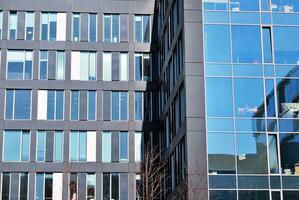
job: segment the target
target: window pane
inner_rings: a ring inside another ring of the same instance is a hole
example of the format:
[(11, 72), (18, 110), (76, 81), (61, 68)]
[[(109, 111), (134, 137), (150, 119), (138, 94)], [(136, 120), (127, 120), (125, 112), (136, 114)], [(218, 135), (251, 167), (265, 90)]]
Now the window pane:
[(96, 19), (97, 15), (95, 14), (89, 14), (89, 41), (96, 41), (96, 37), (97, 23), (96, 24), (97, 20)]
[(89, 94), (88, 101), (89, 99), (88, 106), (88, 120), (95, 120), (96, 106), (95, 104), (96, 100), (96, 92), (94, 91), (89, 91), (88, 94)]
[(112, 42), (119, 42), (119, 15), (112, 15)]
[(268, 172), (267, 159), (267, 149), (266, 136), (265, 134), (251, 133), (237, 133), (236, 142), (237, 159), (238, 171), (239, 174), (267, 174)]
[(49, 31), (50, 37), (50, 41), (55, 40), (56, 40), (57, 24), (57, 14), (52, 13), (48, 14), (50, 15), (50, 26), (49, 24), (50, 29)]
[(40, 51), (40, 75), (39, 73), (40, 79), (45, 80), (47, 79), (47, 75), (48, 63), (48, 52), (46, 51)]
[(20, 161), (20, 156), (21, 138), (21, 132), (19, 131), (4, 131), (4, 137), (3, 156), (4, 156), (3, 160), (6, 161)]
[(120, 132), (120, 159), (121, 161), (125, 161), (128, 160), (128, 133), (126, 132)]
[(25, 28), (26, 40), (33, 40), (34, 32), (34, 13), (28, 13), (27, 11), (26, 16), (26, 21)]
[(143, 139), (142, 135), (144, 135), (140, 132), (135, 132), (135, 162), (140, 162), (142, 161), (143, 151)]
[[(222, 117), (226, 116), (228, 117), (233, 115), (232, 98), (232, 80), (229, 78), (207, 78), (206, 83), (206, 95), (207, 113), (209, 117)], [(225, 106), (218, 102), (226, 102)]]
[(228, 0), (218, 1), (220, 0), (206, 0), (202, 1), (204, 2), (204, 9), (207, 10), (228, 10)]
[(87, 157), (87, 133), (85, 132), (79, 132), (79, 150), (80, 148), (79, 153), (79, 161), (86, 161)]
[(73, 14), (73, 41), (79, 41), (80, 24), (80, 14)]
[(49, 15), (47, 14), (42, 14), (41, 24), (42, 22), (41, 29), (41, 40), (48, 40), (48, 33), (49, 29), (48, 27), (49, 19)]
[(299, 38), (297, 37), (293, 37), (294, 35), (298, 35), (299, 33), (299, 27), (274, 27), (273, 32), (274, 30), (274, 42), (275, 62), (281, 64), (297, 64), (299, 60), (298, 56), (299, 52)]
[(121, 53), (120, 56), (120, 81), (127, 81), (128, 79), (128, 54), (126, 53)]
[(25, 54), (25, 64), (24, 75), (24, 79), (31, 79), (32, 73), (32, 67), (33, 61), (32, 63), (33, 57), (33, 53), (30, 51), (26, 51)]
[(111, 162), (111, 133), (109, 132), (103, 132), (102, 135), (102, 161), (105, 162)]
[(270, 0), (272, 1), (272, 5), (271, 7), (272, 11), (285, 12), (285, 13), (294, 12), (299, 12), (299, 0)]
[(55, 152), (54, 157), (54, 161), (62, 161), (63, 155), (63, 132), (61, 131), (55, 131), (55, 145), (54, 154)]
[(276, 85), (277, 89), (277, 106), (279, 117), (284, 118), (297, 118), (298, 116), (298, 106), (297, 102), (298, 102), (297, 98), (297, 94), (299, 90), (299, 80), (297, 79), (277, 79)]
[(45, 161), (45, 155), (46, 139), (46, 135), (45, 131), (38, 131), (37, 136), (37, 161)]
[(223, 191), (219, 190), (215, 191), (216, 190), (211, 190), (210, 193), (210, 200), (237, 200), (237, 196), (236, 191)]
[(77, 199), (77, 175), (76, 173), (71, 173), (70, 176), (69, 191), (70, 189), (69, 195), (70, 193), (70, 200)]
[(5, 118), (8, 119), (13, 119), (13, 102), (14, 94), (14, 90), (7, 90), (6, 93), (6, 107), (5, 105), (6, 111)]
[(275, 117), (276, 115), (275, 97), (274, 90), (275, 92), (274, 84), (274, 80), (268, 79), (267, 78), (265, 82), (266, 90), (266, 98), (267, 116), (270, 117)]
[(120, 107), (121, 111), (120, 109), (121, 113), (121, 120), (127, 120), (128, 112), (128, 101), (127, 103), (128, 99), (127, 92), (120, 92), (120, 99), (121, 109)]
[(2, 183), (2, 200), (9, 200), (10, 196), (9, 197), (10, 191), (10, 173), (3, 173), (2, 180), (3, 178)]
[(87, 200), (94, 200), (95, 198), (95, 175), (93, 174), (87, 174), (86, 178), (87, 186)]
[(44, 200), (43, 190), (44, 186), (44, 174), (41, 174), (37, 173), (36, 176), (36, 181), (35, 194), (36, 200)]
[(79, 95), (78, 97), (79, 92), (77, 91), (71, 91), (71, 120), (78, 120), (79, 118)]
[(119, 174), (111, 174), (111, 198), (114, 199), (119, 199)]
[(90, 80), (88, 79), (89, 69), (89, 53), (87, 52), (80, 52), (80, 80)]
[(28, 195), (28, 173), (20, 173), (20, 199), (18, 200), (27, 200), (28, 198), (27, 199)]
[(111, 42), (111, 16), (109, 15), (105, 15), (104, 18), (104, 41), (107, 42)]
[(236, 173), (235, 160), (235, 145), (234, 136), (233, 134), (217, 133), (209, 133), (208, 136), (208, 152), (209, 168), (209, 172), (211, 173), (224, 174), (232, 174)]
[(299, 174), (298, 167), (299, 159), (298, 148), (299, 138), (299, 134), (294, 134), (280, 133), (280, 147), (281, 163), (282, 173), (286, 175), (290, 175), (293, 174), (297, 175)]
[(9, 34), (10, 38), (8, 39), (12, 40), (16, 40), (17, 32), (17, 13), (12, 13), (10, 14), (9, 23)]
[(103, 56), (103, 81), (111, 81), (112, 65), (112, 54), (110, 53), (104, 53)]
[(64, 78), (64, 74), (65, 58), (65, 53), (63, 52), (57, 52), (57, 60), (56, 75), (56, 79), (59, 80), (63, 80)]
[(135, 16), (135, 42), (142, 42), (142, 16)]
[(261, 58), (261, 52), (260, 27), (258, 26), (232, 26), (232, 40), (233, 58), (233, 62), (236, 63), (261, 63), (262, 59)]
[(106, 173), (103, 173), (103, 200), (108, 200), (112, 199), (110, 197), (110, 174)]
[(30, 119), (31, 105), (31, 91), (29, 90), (16, 90), (15, 93), (15, 110), (14, 108), (15, 119)]
[(62, 120), (63, 118), (64, 101), (64, 92), (62, 91), (56, 91), (56, 120)]
[(25, 58), (25, 52), (23, 51), (12, 51), (8, 50), (7, 55), (7, 79), (23, 80), (23, 73)]
[(48, 96), (47, 101), (48, 99), (47, 106), (47, 119), (50, 120), (54, 120), (55, 104), (55, 91), (51, 90), (48, 91)]
[[(235, 115), (239, 117), (262, 117), (265, 115), (264, 112), (264, 93), (263, 88), (264, 88), (262, 79), (255, 79), (243, 78), (245, 79), (239, 78), (235, 78), (234, 81), (235, 106)], [(252, 98), (248, 98), (249, 95)]]
[(143, 42), (150, 42), (150, 16), (143, 16)]
[(150, 58), (149, 54), (144, 54), (143, 57), (143, 81), (150, 81), (151, 71)]
[[(204, 29), (205, 39), (205, 56), (206, 62), (230, 62), (230, 50), (231, 52), (230, 45), (230, 28), (229, 26), (221, 25), (205, 25)], [(219, 34), (221, 34), (221, 37), (219, 37)]]
[(143, 104), (142, 99), (143, 95), (142, 92), (135, 92), (135, 120), (142, 120), (143, 118)]
[(87, 80), (96, 80), (96, 53), (89, 53), (89, 79)]
[(135, 54), (135, 81), (141, 81), (142, 79), (142, 54)]
[(22, 142), (21, 157), (21, 161), (29, 161), (30, 149), (29, 150), (30, 146), (30, 132), (26, 131), (23, 131), (22, 134)]
[(70, 134), (70, 158), (71, 156), (70, 160), (73, 161), (78, 161), (78, 154), (79, 148), (78, 144), (79, 146), (78, 136), (78, 132), (72, 131)]
[(119, 103), (119, 92), (112, 92), (112, 120), (119, 120), (119, 106), (120, 108)]
[(277, 136), (275, 135), (268, 135), (268, 140), (269, 156), (269, 161), (270, 173), (279, 173), (278, 155), (277, 142)]
[(264, 58), (264, 62), (267, 63), (272, 63), (272, 47), (271, 34), (271, 30), (272, 29), (268, 28), (263, 27), (262, 32), (263, 30), (263, 42)]
[(53, 187), (53, 175), (51, 174), (45, 174), (45, 185), (44, 189), (45, 195), (44, 193), (45, 199), (45, 200), (49, 200), (47, 199), (51, 200), (52, 199)]
[(239, 191), (239, 195), (238, 193), (239, 199), (246, 200), (253, 200), (251, 199), (258, 200), (265, 200), (270, 199), (269, 194), (269, 192), (267, 191)]
[(259, 11), (259, 0), (250, 0), (252, 1), (244, 0), (230, 0), (230, 6), (232, 11)]

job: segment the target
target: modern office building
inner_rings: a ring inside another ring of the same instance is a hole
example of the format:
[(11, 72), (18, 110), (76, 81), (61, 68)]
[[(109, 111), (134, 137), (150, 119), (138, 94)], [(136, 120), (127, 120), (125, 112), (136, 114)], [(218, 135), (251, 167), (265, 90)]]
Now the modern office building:
[(161, 199), (220, 200), (299, 200), (299, 194), (299, 19), (299, 0), (92, 0), (0, 0), (0, 48), (1, 52), (0, 89), (0, 200), (125, 200), (142, 199), (136, 189), (142, 177), (138, 172), (145, 144), (159, 147), (160, 158), (167, 163), (159, 183)]

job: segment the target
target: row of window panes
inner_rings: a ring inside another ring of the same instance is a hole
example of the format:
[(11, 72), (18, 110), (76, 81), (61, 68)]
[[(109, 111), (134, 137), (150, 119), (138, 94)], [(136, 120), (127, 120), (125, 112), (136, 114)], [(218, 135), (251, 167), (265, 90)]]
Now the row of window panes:
[[(37, 117), (38, 120), (64, 120), (64, 90), (38, 90)], [(31, 111), (32, 103), (31, 90), (13, 90), (6, 90), (5, 111), (5, 119), (10, 120), (27, 120), (31, 119)], [(71, 91), (71, 120), (79, 120), (83, 121), (90, 120), (96, 120), (97, 107), (96, 105), (97, 99), (95, 91)], [(105, 121), (114, 120), (128, 120), (128, 105), (129, 107), (128, 92), (112, 92), (104, 91), (104, 111), (103, 115)], [(146, 95), (146, 99), (149, 104), (144, 105), (144, 92), (135, 92), (135, 103), (134, 107), (135, 113), (135, 120), (143, 120), (145, 112), (150, 112), (150, 117), (145, 118), (151, 121), (151, 95)]]
[[(299, 54), (299, 39), (291, 36), (299, 34), (299, 27), (292, 26), (292, 27), (281, 26), (267, 27), (254, 26), (236, 25), (205, 25), (204, 29), (205, 39), (205, 62), (236, 63), (250, 63), (254, 64), (261, 63), (274, 63), (274, 59), (276, 64), (298, 64), (299, 60), (297, 55)], [(221, 39), (218, 37), (221, 32)]]
[[(63, 199), (64, 188), (67, 187), (66, 190), (68, 190), (69, 199), (78, 199), (80, 196), (80, 199), (92, 200), (96, 198), (96, 192), (97, 188), (96, 179), (96, 173), (71, 173), (67, 175), (69, 179), (68, 184), (64, 185), (63, 173), (36, 173), (34, 179), (35, 177), (35, 187), (34, 185), (35, 200)], [(2, 200), (16, 199), (25, 200), (29, 200), (29, 185), (31, 180), (28, 173), (14, 173), (6, 172), (2, 174), (2, 183), (1, 194)], [(128, 200), (129, 189), (128, 182), (129, 181), (127, 173), (103, 173), (103, 199), (106, 200), (115, 199), (124, 200)], [(136, 182), (139, 180), (137, 175), (135, 176)]]
[[(34, 12), (9, 12), (8, 38), (11, 40), (34, 40), (35, 22), (35, 16)], [(73, 13), (72, 18), (72, 41), (91, 42), (97, 42), (97, 31), (98, 29), (97, 14), (89, 13)], [(40, 27), (41, 31), (40, 36), (40, 40), (51, 41), (66, 41), (66, 27), (67, 23), (66, 18), (66, 13), (58, 13), (50, 12), (50, 13), (41, 13), (41, 23)], [(122, 15), (116, 14), (110, 15), (104, 14), (104, 24), (103, 28), (104, 38), (103, 38), (105, 42), (128, 42), (129, 29), (128, 16), (127, 14)], [(135, 42), (142, 43), (146, 43), (150, 42), (151, 32), (151, 15), (135, 15)], [(0, 12), (0, 39), (2, 35), (3, 12)]]
[(260, 11), (258, 10), (266, 11), (281, 12), (288, 13), (299, 12), (299, 1), (297, 0), (250, 0), (252, 1), (244, 0), (225, 0), (221, 1), (217, 0), (205, 0), (203, 1), (204, 9), (207, 10), (226, 10), (230, 9), (230, 10), (235, 12), (244, 11)]
[[(65, 80), (65, 51), (40, 51), (39, 56), (39, 80)], [(8, 50), (7, 55), (7, 79), (14, 80), (28, 80), (32, 79), (33, 57), (33, 51), (13, 50)], [(128, 71), (129, 64), (128, 53), (110, 52), (103, 52), (103, 81), (128, 81)], [(85, 52), (73, 51), (71, 54), (71, 80), (96, 80), (97, 56), (97, 52)], [(135, 53), (135, 59), (134, 63), (135, 69), (135, 81), (151, 81), (151, 66), (149, 53)]]
[[(64, 131), (37, 131), (36, 136), (36, 162), (63, 162), (64, 152)], [(30, 131), (3, 131), (3, 162), (29, 162), (30, 156), (31, 135)], [(97, 152), (96, 147), (97, 135), (95, 131), (70, 131), (69, 144), (69, 161), (74, 162), (96, 162), (96, 156)], [(106, 131), (101, 134), (102, 138), (102, 147), (101, 151), (102, 155), (102, 162), (108, 163), (113, 162), (129, 162), (129, 136), (128, 132), (108, 132)], [(143, 134), (139, 131), (134, 133), (135, 162), (140, 162), (143, 157)]]

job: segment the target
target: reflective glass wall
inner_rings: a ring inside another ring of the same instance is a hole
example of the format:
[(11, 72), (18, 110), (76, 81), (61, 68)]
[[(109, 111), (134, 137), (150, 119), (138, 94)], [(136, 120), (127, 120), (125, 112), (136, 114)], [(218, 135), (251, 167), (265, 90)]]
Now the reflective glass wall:
[(204, 33), (206, 101), (208, 166), (210, 199), (255, 200), (294, 200), (299, 198), (299, 36), (299, 0), (203, 0)]

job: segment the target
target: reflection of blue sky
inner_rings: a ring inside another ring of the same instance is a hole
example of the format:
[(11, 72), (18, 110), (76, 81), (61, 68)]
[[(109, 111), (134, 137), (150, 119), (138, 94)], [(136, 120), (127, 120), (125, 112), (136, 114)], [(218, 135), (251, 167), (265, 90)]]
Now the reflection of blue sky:
[(208, 136), (208, 153), (211, 154), (221, 154), (221, 155), (225, 154), (234, 155), (234, 135), (232, 134), (214, 133), (209, 133)]
[(237, 134), (237, 140), (236, 138), (237, 144), (237, 155), (246, 154), (256, 154), (257, 152), (256, 135), (252, 134)]

